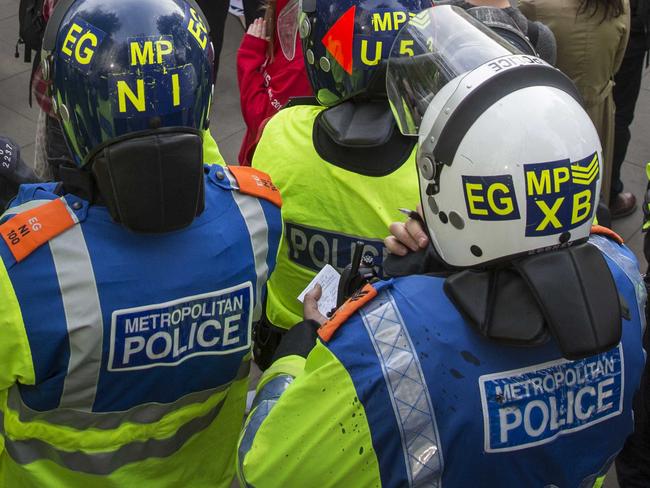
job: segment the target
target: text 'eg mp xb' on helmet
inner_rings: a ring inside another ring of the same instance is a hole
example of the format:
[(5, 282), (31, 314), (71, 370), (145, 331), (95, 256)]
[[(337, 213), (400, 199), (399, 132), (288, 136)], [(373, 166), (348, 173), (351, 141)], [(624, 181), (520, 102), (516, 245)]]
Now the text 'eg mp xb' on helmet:
[(432, 5), (432, 0), (302, 0), (302, 12), (299, 28), (306, 68), (315, 95), (322, 105), (332, 106), (349, 99), (363, 95), (368, 98), (385, 98), (385, 65), (394, 39), (400, 28), (404, 26), (412, 16)]
[(525, 54), (457, 7), (439, 6), (424, 11), (410, 21), (400, 32), (393, 45), (387, 70), (387, 92), (393, 113), (403, 134), (419, 136), (417, 160), (422, 205), (426, 222), (433, 244), (443, 260), (453, 267), (471, 267), (567, 246), (588, 239), (600, 192), (602, 152), (596, 129), (581, 104), (581, 98), (571, 80), (539, 58)]
[(136, 132), (169, 127), (181, 127), (200, 131), (208, 128), (212, 94), (214, 52), (209, 36), (208, 25), (194, 0), (60, 0), (47, 26), (43, 46), (43, 74), (53, 80), (52, 97), (54, 111), (60, 118), (66, 139), (77, 165), (82, 166), (88, 161), (88, 156), (99, 147), (113, 140)]

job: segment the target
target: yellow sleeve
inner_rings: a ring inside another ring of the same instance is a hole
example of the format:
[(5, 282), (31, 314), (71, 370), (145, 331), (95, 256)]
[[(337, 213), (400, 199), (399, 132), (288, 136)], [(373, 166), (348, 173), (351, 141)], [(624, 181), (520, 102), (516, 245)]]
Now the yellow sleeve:
[(343, 364), (319, 341), (309, 355), (300, 374), (291, 382), (282, 382), (282, 376), (275, 376), (276, 385), (269, 384), (266, 390), (277, 390), (262, 395), (263, 399), (253, 408), (240, 438), (238, 449), (238, 475), (241, 486), (261, 488), (309, 487), (313, 486), (334, 487), (366, 487), (381, 486), (380, 471), (364, 406), (358, 399), (353, 381)]
[(297, 355), (292, 355), (283, 357), (274, 362), (263, 374), (258, 384), (257, 389), (258, 392), (272, 379), (280, 375), (289, 375), (295, 378), (301, 375), (304, 370), (306, 359)]
[(203, 151), (204, 163), (209, 165), (216, 164), (223, 166), (226, 164), (224, 159), (220, 153), (216, 142), (210, 132), (208, 128), (203, 134)]
[(24, 384), (31, 385), (35, 384), (35, 375), (31, 353), (20, 307), (4, 263), (0, 259), (0, 365), (0, 391), (7, 389), (17, 382)]

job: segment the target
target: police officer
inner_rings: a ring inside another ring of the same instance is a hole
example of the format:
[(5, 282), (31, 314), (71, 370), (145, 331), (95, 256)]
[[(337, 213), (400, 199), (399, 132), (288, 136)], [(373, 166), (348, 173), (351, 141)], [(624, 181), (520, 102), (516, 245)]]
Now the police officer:
[(357, 242), (364, 242), (364, 253), (376, 266), (381, 264), (384, 252), (382, 240), (387, 225), (399, 217), (399, 207), (413, 207), (417, 201), (417, 178), (413, 167), (414, 141), (398, 132), (391, 114), (385, 91), (385, 61), (395, 35), (413, 14), (431, 5), (431, 0), (392, 0), (381, 2), (312, 0), (301, 3), (303, 10), (299, 28), (308, 75), (319, 105), (297, 105), (283, 110), (273, 117), (264, 128), (251, 165), (270, 174), (284, 198), (283, 217), (285, 225), (276, 271), (269, 283), (265, 326), (258, 331), (256, 361), (266, 368), (282, 333), (302, 318), (302, 308), (297, 298), (321, 268), (328, 264), (341, 271), (350, 263)]
[[(631, 405), (645, 359), (641, 341), (645, 293), (635, 257), (612, 231), (591, 227), (600, 187), (601, 149), (595, 129), (577, 100), (576, 88), (558, 71), (537, 58), (510, 53), (453, 6), (422, 12), (399, 34), (392, 52), (399, 53), (400, 44), (414, 47), (411, 57), (398, 56), (388, 73), (392, 105), (402, 104), (401, 118), (410, 106), (424, 108), (424, 117), (412, 112), (409, 120), (419, 126), (418, 169), (424, 218), (439, 260), (447, 266), (446, 272), (408, 276), (365, 285), (317, 330), (324, 317), (307, 310), (305, 322), (293, 328), (282, 341), (274, 363), (264, 376), (239, 446), (239, 476), (246, 486), (364, 486), (591, 487), (607, 471), (633, 425)], [(407, 81), (419, 100), (411, 99), (398, 88)], [(444, 49), (448, 42), (467, 49), (463, 54)], [(449, 130), (458, 137), (441, 137)]]
[(0, 454), (0, 486), (144, 486), (229, 486), (234, 473), (235, 446), (244, 411), (250, 356), (252, 322), (260, 316), (265, 280), (272, 269), (281, 231), (279, 194), (261, 171), (202, 165), (202, 131), (207, 129), (212, 89), (212, 52), (202, 15), (192, 0), (140, 0), (136, 2), (107, 2), (100, 0), (60, 0), (46, 31), (44, 68), (53, 79), (52, 98), (77, 167), (65, 173), (63, 183), (24, 185), (0, 224), (0, 430), (3, 448)]

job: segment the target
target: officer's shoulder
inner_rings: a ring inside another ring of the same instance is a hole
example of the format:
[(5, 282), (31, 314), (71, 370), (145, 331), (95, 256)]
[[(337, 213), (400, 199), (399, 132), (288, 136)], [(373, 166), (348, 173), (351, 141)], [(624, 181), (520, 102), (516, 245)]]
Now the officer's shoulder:
[(340, 307), (336, 310), (332, 317), (321, 326), (318, 331), (319, 336), (324, 342), (329, 342), (340, 327), (353, 315), (366, 304), (372, 301), (378, 294), (381, 288), (371, 284), (367, 284), (358, 290)]
[(0, 255), (7, 267), (22, 261), (39, 248), (57, 236), (84, 220), (88, 206), (75, 196), (71, 207), (66, 199), (48, 191), (38, 187), (30, 199), (17, 198), (14, 203), (0, 218)]
[(324, 110), (324, 107), (320, 105), (302, 104), (293, 105), (287, 106), (270, 118), (265, 127), (264, 131), (269, 127), (277, 127), (279, 123), (280, 126), (288, 124), (293, 125), (298, 124), (302, 125), (307, 120), (314, 120), (319, 113)]
[(209, 169), (207, 177), (207, 181), (225, 191), (232, 191), (268, 201), (278, 207), (282, 207), (282, 199), (279, 190), (273, 183), (270, 176), (266, 173), (257, 169), (246, 166), (229, 166), (223, 167), (219, 165), (212, 165)]

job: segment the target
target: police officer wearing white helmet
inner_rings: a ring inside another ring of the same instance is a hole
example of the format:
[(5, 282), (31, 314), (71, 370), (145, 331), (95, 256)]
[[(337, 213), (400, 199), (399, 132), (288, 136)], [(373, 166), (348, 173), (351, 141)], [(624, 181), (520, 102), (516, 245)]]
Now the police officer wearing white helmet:
[(283, 370), (283, 358), (279, 358), (263, 377), (257, 403), (240, 442), (240, 474), (257, 487), (279, 485), (262, 474), (282, 472), (280, 479), (295, 479), (305, 486), (327, 479), (357, 480), (352, 486), (537, 487), (597, 487), (633, 428), (632, 403), (645, 360), (641, 342), (644, 325), (645, 290), (634, 255), (612, 231), (592, 226), (601, 180), (601, 148), (595, 128), (581, 106), (575, 86), (561, 73), (536, 57), (522, 54), (456, 7), (440, 6), (416, 15), (395, 39), (387, 74), (388, 94), (401, 131), (419, 138), (417, 161), (424, 221), (437, 257), (419, 274), (366, 284), (329, 319), (309, 313), (307, 317), (322, 323), (303, 370)]

